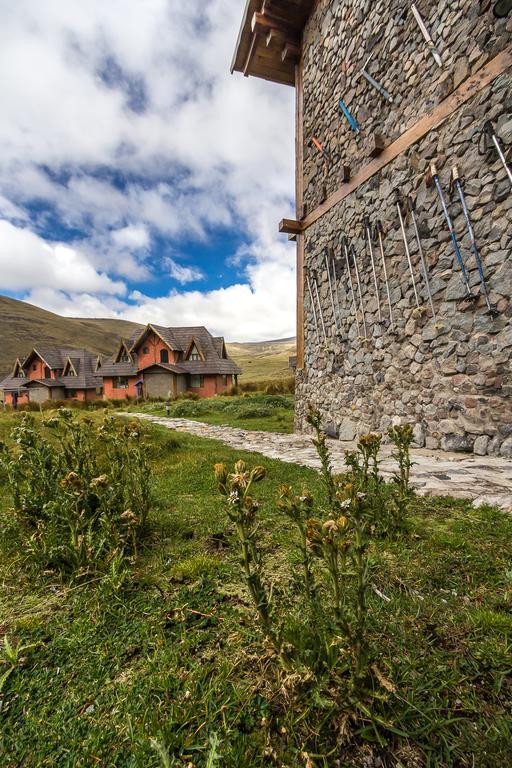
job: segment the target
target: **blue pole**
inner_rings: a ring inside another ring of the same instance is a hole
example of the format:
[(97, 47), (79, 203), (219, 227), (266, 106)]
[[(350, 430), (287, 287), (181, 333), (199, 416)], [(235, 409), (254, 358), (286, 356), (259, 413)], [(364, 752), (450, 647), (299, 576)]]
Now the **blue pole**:
[(339, 108), (340, 110), (346, 118), (349, 123), (350, 127), (354, 133), (359, 133), (360, 130), (357, 123), (355, 119), (350, 112), (343, 99), (340, 98), (339, 103)]

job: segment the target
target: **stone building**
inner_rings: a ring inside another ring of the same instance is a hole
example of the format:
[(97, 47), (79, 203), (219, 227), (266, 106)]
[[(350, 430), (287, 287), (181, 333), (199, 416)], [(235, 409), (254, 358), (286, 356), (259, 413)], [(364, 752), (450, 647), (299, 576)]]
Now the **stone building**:
[[(384, 430), (392, 423), (413, 422), (418, 446), (512, 457), (512, 226), (512, 186), (508, 148), (512, 142), (512, 13), (499, 20), (493, 12), (494, 4), (468, 0), (402, 2), (395, 0), (248, 0), (231, 68), (235, 70), (296, 88), (296, 220), (282, 220), (281, 230), (297, 241), (297, 429), (304, 429), (308, 402), (322, 410), (327, 430), (345, 440), (369, 430)], [(451, 182), (453, 166), (458, 168), (486, 283), (481, 280), (458, 190)], [(467, 287), (435, 182), (436, 170), (468, 281)], [(489, 120), (505, 158), (501, 159), (491, 135), (481, 130)], [(423, 249), (428, 285), (417, 242)]]

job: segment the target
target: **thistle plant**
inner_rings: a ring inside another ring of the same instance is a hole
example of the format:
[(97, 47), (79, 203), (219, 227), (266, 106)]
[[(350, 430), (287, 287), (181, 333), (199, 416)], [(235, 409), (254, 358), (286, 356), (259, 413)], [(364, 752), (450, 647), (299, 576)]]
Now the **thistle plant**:
[(333, 480), (332, 465), (327, 445), (325, 432), (322, 429), (320, 412), (309, 404), (307, 418), (307, 422), (314, 428), (314, 434), (313, 443), (317, 451), (321, 465), (321, 472), (325, 485), (329, 503), (333, 504), (336, 493), (336, 488)]
[(235, 525), (241, 549), (241, 559), (247, 586), (258, 615), (260, 624), (278, 655), (282, 656), (282, 646), (278, 631), (274, 628), (274, 617), (271, 605), (271, 599), (262, 579), (262, 554), (257, 542), (258, 526), (256, 516), (259, 504), (250, 494), (252, 485), (266, 475), (263, 467), (257, 466), (250, 471), (243, 460), (235, 462), (233, 473), (229, 473), (225, 465), (220, 463), (214, 465), (213, 469), (218, 488), (227, 501), (227, 517)]
[(316, 589), (312, 565), (312, 552), (308, 538), (308, 523), (314, 503), (314, 499), (308, 490), (304, 490), (301, 495), (294, 495), (290, 486), (283, 485), (278, 489), (277, 508), (283, 513), (296, 525), (299, 533), (299, 548), (301, 555), (301, 562), (303, 570), (303, 581), (306, 599), (316, 613), (317, 608)]

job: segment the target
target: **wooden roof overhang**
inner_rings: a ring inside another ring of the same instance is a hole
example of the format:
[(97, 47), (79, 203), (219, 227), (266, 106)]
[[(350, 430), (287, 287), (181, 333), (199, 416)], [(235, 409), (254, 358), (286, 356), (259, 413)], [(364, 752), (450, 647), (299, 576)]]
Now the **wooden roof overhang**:
[(238, 71), (247, 76), (254, 76), (282, 84), (295, 86), (295, 66), (300, 57), (302, 30), (317, 0), (247, 0), (243, 18), (231, 66), (231, 72)]

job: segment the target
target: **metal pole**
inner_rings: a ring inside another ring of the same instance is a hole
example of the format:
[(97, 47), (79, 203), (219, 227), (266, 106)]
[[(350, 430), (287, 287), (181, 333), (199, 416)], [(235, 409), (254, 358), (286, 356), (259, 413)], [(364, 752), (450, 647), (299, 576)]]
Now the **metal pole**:
[(374, 282), (376, 296), (377, 300), (378, 312), (378, 321), (382, 323), (382, 317), (378, 283), (375, 265), (375, 263), (371, 238), (370, 224), (368, 216), (364, 216), (363, 225), (366, 231), (367, 238)]
[(473, 299), (474, 297), (470, 288), (468, 276), (457, 240), (455, 232), (440, 183), (435, 164), (431, 162), (430, 172), (435, 184), (441, 203), (446, 222), (450, 233), (454, 249), (462, 274), (466, 289), (468, 299)]
[(347, 120), (349, 124), (352, 131), (357, 134), (360, 130), (358, 126), (357, 122), (353, 116), (342, 98), (339, 98), (339, 108)]
[(436, 316), (431, 293), (426, 261), (422, 246), (413, 204), (411, 196), (407, 197), (408, 206), (411, 216), (419, 253), (427, 290), (428, 298), (431, 309), (434, 322), (436, 321)]
[(466, 202), (464, 193), (457, 166), (453, 166), (452, 171), (452, 180), (458, 192), (462, 207), (471, 242), (471, 248), (475, 257), (483, 293), (489, 312), (494, 313), (496, 311), (491, 305), (485, 280), (481, 258), (478, 246), (476, 241), (472, 224)]
[(387, 296), (389, 308), (390, 326), (392, 332), (394, 332), (394, 324), (391, 301), (387, 270), (385, 259), (383, 241), (383, 231), (382, 224), (379, 220), (376, 225), (383, 268), (384, 277)]
[[(360, 336), (360, 328), (359, 321), (357, 315), (357, 305), (352, 278), (348, 254), (348, 250), (345, 237), (343, 239), (343, 247), (344, 251), (347, 270), (348, 277), (352, 300), (354, 316), (357, 330), (357, 335)], [(364, 320), (364, 314), (363, 316), (363, 322)]]
[(324, 320), (323, 313), (318, 287), (318, 282), (315, 276), (313, 283), (317, 300), (319, 311), (322, 330), (325, 344), (327, 341), (327, 337)]
[(367, 337), (367, 329), (365, 316), (363, 299), (362, 294), (361, 282), (354, 248), (352, 243), (350, 247), (352, 254), (356, 276), (356, 280), (360, 301), (362, 317), (363, 330), (365, 340)]
[(397, 194), (396, 199), (396, 203), (399, 219), (402, 235), (403, 240), (405, 247), (406, 255), (407, 259), (412, 282), (416, 305), (419, 309), (420, 305), (419, 300), (417, 292), (413, 269), (410, 254), (404, 223), (402, 215), (399, 196)]
[(320, 345), (320, 338), (317, 317), (311, 285), (309, 275), (306, 270), (306, 281), (308, 288), (310, 299), (310, 301), (313, 313), (314, 322), (318, 345)]
[(333, 319), (336, 331), (336, 333), (339, 333), (338, 321), (336, 315), (333, 290), (332, 285), (330, 271), (327, 249), (324, 249), (324, 257), (326, 265), (330, 296), (331, 301), (331, 305), (333, 313)]
[[(482, 128), (482, 134), (489, 137), (493, 143), (496, 149), (500, 159), (506, 171), (509, 180), (512, 186), (512, 172), (508, 165), (503, 151), (500, 145), (498, 138), (495, 133), (493, 127), (492, 122), (488, 120), (484, 124)], [(485, 154), (485, 152), (482, 152), (479, 147), (480, 154)]]
[(390, 103), (393, 103), (393, 98), (387, 90), (376, 80), (366, 71), (366, 67), (374, 54), (372, 53), (365, 62), (363, 66), (360, 71), (360, 73), (378, 92), (382, 97)]

